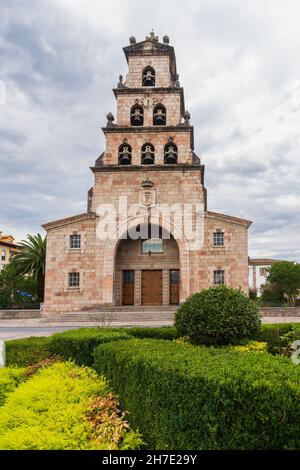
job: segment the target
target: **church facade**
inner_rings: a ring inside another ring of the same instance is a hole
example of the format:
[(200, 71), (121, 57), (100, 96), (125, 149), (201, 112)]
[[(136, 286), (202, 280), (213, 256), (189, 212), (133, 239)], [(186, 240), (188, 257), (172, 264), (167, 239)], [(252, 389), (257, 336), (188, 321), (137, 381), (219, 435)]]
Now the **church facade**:
[(123, 48), (128, 66), (128, 72), (125, 82), (120, 75), (118, 86), (113, 90), (117, 103), (116, 121), (110, 112), (107, 116), (107, 126), (102, 128), (107, 146), (91, 169), (94, 175), (94, 184), (88, 193), (87, 212), (44, 224), (47, 235), (47, 243), (44, 315), (57, 315), (67, 312), (91, 310), (100, 306), (156, 306), (178, 305), (193, 293), (217, 284), (224, 284), (248, 292), (248, 231), (251, 221), (210, 211), (207, 207), (207, 194), (204, 184), (204, 167), (194, 151), (194, 130), (185, 106), (184, 95), (177, 72), (175, 54), (166, 35), (161, 43), (152, 32), (144, 41), (138, 42), (131, 36), (129, 46)]

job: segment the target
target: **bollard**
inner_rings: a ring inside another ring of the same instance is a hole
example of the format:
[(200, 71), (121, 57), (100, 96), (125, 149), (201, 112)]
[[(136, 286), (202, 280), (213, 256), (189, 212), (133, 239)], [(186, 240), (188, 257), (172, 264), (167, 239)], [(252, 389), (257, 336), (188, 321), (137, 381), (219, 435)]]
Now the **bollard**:
[(6, 357), (5, 350), (5, 341), (1, 340), (0, 341), (0, 368), (6, 367), (5, 366), (5, 361)]

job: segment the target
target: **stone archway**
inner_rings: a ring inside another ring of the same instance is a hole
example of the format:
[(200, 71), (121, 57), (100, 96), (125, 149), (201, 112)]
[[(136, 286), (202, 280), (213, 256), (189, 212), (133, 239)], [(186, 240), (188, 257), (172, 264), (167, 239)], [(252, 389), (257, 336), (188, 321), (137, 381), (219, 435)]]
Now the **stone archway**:
[[(107, 305), (117, 305), (118, 295), (116, 285), (121, 280), (116, 278), (116, 257), (119, 244), (123, 239), (125, 233), (132, 228), (137, 227), (141, 222), (141, 217), (133, 217), (117, 227), (117, 233), (122, 235), (117, 238), (108, 240), (106, 243), (104, 252), (103, 275), (104, 282), (103, 285), (103, 303)], [(187, 241), (182, 232), (178, 230), (176, 226), (169, 220), (162, 218), (159, 225), (163, 229), (170, 232), (171, 236), (176, 240), (179, 252), (180, 286), (179, 300), (181, 304), (190, 294), (190, 279), (189, 256), (189, 246)]]

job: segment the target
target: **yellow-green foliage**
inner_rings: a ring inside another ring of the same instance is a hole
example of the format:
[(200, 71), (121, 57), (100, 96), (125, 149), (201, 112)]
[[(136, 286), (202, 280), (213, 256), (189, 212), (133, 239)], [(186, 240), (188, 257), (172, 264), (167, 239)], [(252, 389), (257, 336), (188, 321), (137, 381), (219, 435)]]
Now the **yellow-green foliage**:
[(228, 348), (229, 350), (237, 352), (242, 352), (242, 353), (251, 351), (262, 352), (267, 351), (267, 344), (266, 342), (256, 341), (249, 341), (245, 344), (230, 346)]
[[(105, 398), (109, 393), (106, 381), (90, 369), (77, 366), (70, 362), (66, 363), (57, 363), (49, 367), (40, 369), (32, 378), (22, 384), (13, 392), (9, 396), (0, 413), (0, 449), (34, 449), (38, 450), (51, 449), (127, 449), (137, 448), (141, 442), (140, 437), (125, 426), (123, 416), (118, 420), (111, 420), (110, 433), (107, 429), (107, 416), (115, 412), (108, 407), (99, 409), (95, 417), (91, 412), (98, 397)], [(121, 428), (121, 432), (117, 433), (117, 428)], [(101, 428), (103, 424), (103, 433)]]
[(0, 370), (0, 406), (4, 404), (5, 400), (9, 393), (13, 391), (24, 379), (24, 369), (5, 368)]

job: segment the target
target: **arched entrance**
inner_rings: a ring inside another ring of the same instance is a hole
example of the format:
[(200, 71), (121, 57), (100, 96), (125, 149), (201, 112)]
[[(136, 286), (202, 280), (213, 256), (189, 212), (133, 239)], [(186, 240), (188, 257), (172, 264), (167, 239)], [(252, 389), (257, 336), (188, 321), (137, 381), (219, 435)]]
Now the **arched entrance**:
[(153, 237), (150, 227), (145, 230), (141, 230), (141, 238), (135, 239), (128, 238), (120, 240), (117, 247), (115, 258), (115, 301), (117, 305), (178, 305), (180, 298), (180, 267), (179, 248), (177, 242), (172, 235), (157, 227), (156, 233)]
[[(118, 249), (124, 241), (123, 236), (119, 238), (111, 239), (107, 240), (104, 252), (103, 269), (102, 275), (103, 283), (103, 303), (107, 305), (122, 305), (122, 277), (121, 270), (117, 269), (118, 253)], [(172, 274), (173, 278), (179, 275), (180, 279), (179, 288), (179, 303), (183, 302), (190, 294), (190, 277), (189, 254), (189, 246), (182, 232), (169, 220), (160, 219), (160, 226), (163, 229), (170, 230), (170, 241), (172, 237), (177, 244), (179, 255), (179, 264), (177, 259), (176, 262), (179, 266), (179, 273)], [(141, 223), (141, 217), (133, 217), (127, 220), (117, 227), (117, 233), (122, 234), (126, 233), (130, 229), (136, 227)], [(129, 278), (129, 283), (132, 282), (132, 275), (134, 284), (134, 294), (141, 282), (138, 278), (139, 272), (132, 274), (126, 274)], [(142, 305), (141, 293), (136, 294), (133, 301), (135, 305)], [(170, 292), (164, 296), (162, 302), (170, 303)], [(169, 302), (165, 301), (169, 295)], [(168, 269), (173, 269), (170, 265)]]

